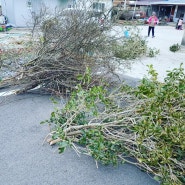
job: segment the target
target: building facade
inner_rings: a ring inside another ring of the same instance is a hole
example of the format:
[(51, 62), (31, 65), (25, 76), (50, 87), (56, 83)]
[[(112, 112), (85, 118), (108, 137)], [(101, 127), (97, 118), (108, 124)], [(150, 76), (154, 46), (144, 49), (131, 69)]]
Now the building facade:
[(58, 8), (66, 9), (73, 8), (87, 7), (89, 10), (89, 8), (93, 11), (107, 14), (111, 8), (112, 6), (113, 1), (111, 0), (100, 0), (102, 1), (96, 0), (46, 0), (0, 0), (0, 3), (2, 8), (2, 12), (8, 19), (8, 23), (15, 27), (26, 27), (30, 25), (31, 25), (32, 19), (32, 14), (36, 15), (40, 13), (41, 8), (44, 6), (48, 8), (51, 12)]
[(181, 16), (183, 19), (185, 23), (185, 0), (137, 0), (135, 1), (137, 6), (145, 6), (145, 10), (147, 6), (147, 13), (148, 17), (154, 10), (156, 12), (158, 17), (161, 18), (165, 18), (169, 20), (167, 21), (171, 21), (176, 22)]
[(169, 19), (175, 22), (178, 22), (176, 21), (180, 18), (183, 18), (184, 23), (185, 21), (185, 0), (166, 0), (168, 1), (163, 1), (153, 2), (151, 3), (152, 9), (156, 11), (157, 12), (159, 17), (165, 16)]
[[(126, 10), (130, 12), (134, 15), (136, 14), (138, 18), (139, 17), (142, 18), (146, 18), (150, 16), (154, 10), (160, 19), (160, 20), (164, 20), (176, 22), (179, 18), (179, 17), (183, 17), (185, 23), (185, 0), (113, 0), (113, 4), (115, 12), (123, 12)], [(133, 16), (134, 19), (136, 16)], [(122, 19), (121, 16), (120, 19)], [(125, 17), (122, 18), (125, 19)]]
[(19, 1), (13, 0), (1, 0), (2, 13), (8, 18), (8, 23), (15, 27), (25, 27), (30, 25), (32, 20), (32, 17), (33, 13), (38, 15), (43, 5), (47, 7), (52, 10), (56, 7), (68, 7), (71, 1), (65, 0), (17, 0)]

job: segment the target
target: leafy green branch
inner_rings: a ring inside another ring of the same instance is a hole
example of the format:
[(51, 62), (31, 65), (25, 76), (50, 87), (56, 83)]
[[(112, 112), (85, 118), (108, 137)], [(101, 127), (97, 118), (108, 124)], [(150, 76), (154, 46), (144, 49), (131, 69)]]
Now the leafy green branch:
[[(152, 78), (144, 78), (138, 87), (132, 88), (124, 84), (117, 89), (111, 90), (104, 84), (87, 88), (83, 88), (82, 84), (91, 82), (91, 76), (88, 71), (81, 80), (83, 83), (78, 85), (77, 89), (71, 96), (64, 109), (58, 109), (54, 111), (46, 122), (53, 125), (53, 129), (51, 133), (52, 137), (48, 139), (50, 145), (58, 143), (60, 152), (64, 152), (67, 147), (72, 147), (78, 154), (85, 153), (93, 157), (98, 162), (105, 164), (111, 164), (115, 165), (119, 162), (129, 162), (136, 165), (150, 173), (164, 185), (180, 185), (185, 183), (185, 92), (185, 74), (182, 65), (168, 72), (164, 82), (159, 82), (157, 78), (157, 72), (150, 65), (148, 71)], [(135, 158), (134, 162), (128, 159)]]

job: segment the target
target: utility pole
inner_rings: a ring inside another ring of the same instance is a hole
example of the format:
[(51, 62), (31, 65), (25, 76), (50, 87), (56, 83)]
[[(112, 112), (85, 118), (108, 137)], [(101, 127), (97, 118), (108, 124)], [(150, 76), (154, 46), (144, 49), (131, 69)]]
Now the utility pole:
[(132, 21), (133, 19), (135, 14), (136, 8), (136, 6), (137, 0), (135, 0), (134, 11), (133, 10)]
[(185, 31), (184, 29), (183, 39), (182, 37), (181, 45), (185, 46)]
[(126, 10), (126, 6), (127, 0), (124, 0), (124, 10)]

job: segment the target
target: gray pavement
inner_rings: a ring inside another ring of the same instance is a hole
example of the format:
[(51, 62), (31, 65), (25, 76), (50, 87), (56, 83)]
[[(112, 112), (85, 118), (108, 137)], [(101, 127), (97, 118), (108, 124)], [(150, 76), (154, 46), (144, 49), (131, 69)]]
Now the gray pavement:
[(118, 167), (106, 166), (99, 164), (99, 168), (97, 170), (94, 160), (90, 157), (82, 155), (79, 157), (73, 150), (69, 149), (63, 154), (58, 154), (57, 147), (51, 147), (46, 142), (43, 146), (44, 137), (49, 133), (49, 129), (47, 125), (40, 125), (40, 121), (42, 121), (49, 118), (50, 114), (54, 107), (48, 96), (44, 95), (41, 96), (36, 94), (26, 94), (24, 95), (15, 95), (0, 97), (0, 136), (1, 140), (0, 149), (0, 185), (104, 185), (102, 184), (111, 185), (157, 185), (158, 183), (151, 178), (147, 173), (143, 172), (135, 166), (129, 164), (119, 165)]

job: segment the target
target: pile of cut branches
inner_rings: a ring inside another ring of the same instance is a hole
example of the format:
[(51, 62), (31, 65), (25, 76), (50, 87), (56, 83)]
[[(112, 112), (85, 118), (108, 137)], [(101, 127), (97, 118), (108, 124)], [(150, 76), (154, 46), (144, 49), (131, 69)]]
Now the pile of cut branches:
[(109, 41), (100, 28), (99, 23), (95, 17), (90, 12), (77, 10), (61, 10), (52, 15), (46, 14), (46, 12), (42, 13), (39, 18), (35, 19), (35, 23), (33, 33), (34, 39), (32, 53), (32, 57), (28, 58), (31, 60), (24, 60), (24, 64), (17, 68), (14, 76), (3, 81), (2, 80), (1, 86), (8, 84), (12, 86), (21, 85), (21, 89), (16, 93), (21, 93), (29, 90), (35, 87), (40, 86), (51, 92), (54, 91), (55, 94), (67, 89), (69, 90), (74, 89), (79, 82), (77, 78), (79, 74), (83, 75), (87, 67), (93, 69), (95, 79), (97, 76), (97, 83), (100, 75), (104, 77), (106, 73), (110, 73), (114, 68), (109, 60), (110, 56)]
[[(9, 78), (3, 79), (0, 85), (0, 88), (7, 86), (19, 87), (18, 93), (23, 93), (37, 87), (47, 92), (59, 95), (68, 93), (73, 91), (80, 82), (77, 77), (84, 74), (87, 67), (91, 69), (94, 81), (93, 84), (99, 84), (102, 79), (109, 81), (110, 77), (115, 74), (115, 68), (121, 63), (127, 68), (131, 62), (122, 60), (133, 59), (145, 54), (147, 46), (145, 41), (139, 34), (137, 29), (134, 35), (128, 39), (122, 36), (118, 37), (111, 35), (108, 30), (111, 26), (106, 20), (105, 23), (106, 30), (103, 31), (99, 23), (99, 17), (97, 17), (91, 12), (76, 9), (72, 10), (61, 10), (57, 11), (53, 14), (48, 13), (44, 7), (39, 16), (33, 16), (34, 23), (32, 33), (33, 37), (28, 46), (22, 49), (20, 53), (7, 51), (1, 58), (4, 67), (7, 66), (7, 70), (12, 70), (12, 74)], [(9, 65), (9, 60), (11, 60), (12, 65)], [(129, 28), (133, 30), (137, 28)], [(131, 50), (134, 46), (135, 50)]]
[[(163, 83), (157, 81), (157, 74), (153, 67), (149, 66), (150, 79), (144, 78), (139, 86), (135, 88), (124, 85), (115, 90), (109, 90), (103, 85), (95, 86), (85, 90), (80, 84), (75, 92), (73, 93), (63, 109), (57, 109), (51, 113), (50, 119), (42, 123), (48, 123), (52, 126), (52, 130), (46, 140), (52, 145), (57, 143), (59, 147), (59, 153), (63, 152), (69, 146), (73, 148), (78, 154), (85, 153), (93, 157), (98, 164), (99, 161), (105, 164), (112, 164), (116, 165), (120, 160), (128, 162), (136, 165), (150, 173), (164, 185), (181, 185), (185, 183), (185, 105), (185, 75), (184, 70), (181, 65), (180, 68), (169, 71)], [(84, 76), (82, 80), (83, 83), (89, 83), (91, 76), (88, 71)]]

